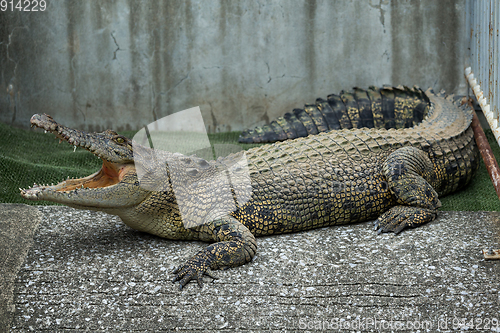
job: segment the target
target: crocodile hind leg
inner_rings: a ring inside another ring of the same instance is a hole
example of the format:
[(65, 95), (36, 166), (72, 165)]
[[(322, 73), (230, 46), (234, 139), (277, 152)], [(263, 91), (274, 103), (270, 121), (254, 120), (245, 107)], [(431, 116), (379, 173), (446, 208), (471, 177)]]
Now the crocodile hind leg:
[(242, 265), (252, 260), (257, 248), (255, 237), (246, 227), (234, 218), (230, 216), (226, 216), (215, 220), (207, 224), (197, 227), (199, 230), (200, 240), (205, 241), (215, 242), (199, 252), (173, 272), (175, 276), (172, 282), (179, 281), (181, 290), (190, 280), (197, 280), (199, 287), (203, 286), (203, 275), (211, 276), (207, 273), (207, 269), (220, 269)]
[(405, 147), (399, 149), (391, 154), (386, 160), (383, 165), (383, 172), (390, 190), (396, 199), (398, 205), (390, 209), (381, 215), (375, 222), (375, 230), (378, 229), (378, 233), (391, 231), (398, 233), (406, 227), (415, 227), (434, 220), (437, 214), (437, 210), (441, 205), (438, 195), (430, 183), (435, 183), (436, 176), (433, 170), (433, 166), (427, 154), (423, 151), (413, 147)]

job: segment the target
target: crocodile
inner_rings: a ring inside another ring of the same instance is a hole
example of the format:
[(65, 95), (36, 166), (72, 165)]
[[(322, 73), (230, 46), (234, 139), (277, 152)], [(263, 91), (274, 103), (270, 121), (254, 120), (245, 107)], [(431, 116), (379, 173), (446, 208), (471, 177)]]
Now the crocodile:
[(479, 163), (479, 157), (471, 126), (472, 110), (454, 102), (453, 97), (427, 90), (423, 101), (428, 105), (417, 112), (394, 107), (393, 113), (405, 112), (397, 117), (407, 125), (406, 115), (410, 115), (413, 123), (415, 113), (422, 113), (423, 121), (409, 128), (354, 128), (325, 132), (252, 148), (241, 153), (210, 161), (198, 157), (149, 149), (111, 130), (100, 133), (89, 133), (63, 126), (46, 114), (35, 114), (30, 121), (32, 126), (39, 127), (76, 147), (82, 147), (102, 159), (102, 168), (92, 175), (78, 179), (67, 179), (55, 185), (38, 185), (20, 190), (23, 198), (31, 200), (48, 200), (76, 208), (102, 211), (119, 216), (123, 222), (132, 228), (169, 239), (198, 240), (210, 243), (173, 271), (173, 282), (178, 282), (181, 289), (193, 280), (202, 288), (204, 276), (212, 277), (210, 270), (239, 266), (251, 261), (257, 250), (256, 237), (260, 236), (296, 232), (322, 227), (374, 220), (374, 231), (400, 233), (405, 227), (415, 227), (435, 219), (441, 204), (439, 198), (465, 186), (470, 182)]

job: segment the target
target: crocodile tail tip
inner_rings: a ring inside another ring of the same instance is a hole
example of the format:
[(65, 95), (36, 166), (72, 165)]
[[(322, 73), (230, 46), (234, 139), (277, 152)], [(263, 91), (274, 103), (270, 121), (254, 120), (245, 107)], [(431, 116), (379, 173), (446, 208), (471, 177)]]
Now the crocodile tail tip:
[(239, 136), (238, 141), (238, 142), (243, 143), (252, 143), (253, 141), (252, 133), (250, 132), (254, 132), (251, 130), (243, 130)]

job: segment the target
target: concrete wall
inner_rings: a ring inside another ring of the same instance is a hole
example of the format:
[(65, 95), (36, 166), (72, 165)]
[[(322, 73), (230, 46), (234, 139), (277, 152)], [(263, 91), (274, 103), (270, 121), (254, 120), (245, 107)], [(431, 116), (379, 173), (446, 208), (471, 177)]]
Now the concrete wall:
[(35, 13), (0, 12), (0, 121), (17, 126), (27, 126), (31, 114), (44, 112), (50, 114), (61, 123), (87, 130), (135, 129), (172, 113), (195, 106), (200, 106), (208, 131), (228, 131), (263, 124), (285, 112), (331, 93), (357, 86), (392, 84), (416, 85), (464, 93), (463, 65), (465, 57), (465, 0), (455, 1), (326, 0), (226, 1), (221, 0), (145, 1), (69, 1), (49, 0), (47, 11)]

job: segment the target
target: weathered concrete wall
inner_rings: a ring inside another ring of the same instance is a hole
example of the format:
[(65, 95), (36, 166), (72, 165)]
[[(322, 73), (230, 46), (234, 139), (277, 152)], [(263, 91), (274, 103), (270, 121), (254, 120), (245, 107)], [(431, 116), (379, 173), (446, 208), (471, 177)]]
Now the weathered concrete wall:
[(43, 112), (53, 115), (55, 119), (70, 126), (91, 130), (118, 129), (136, 129), (168, 114), (199, 105), (209, 131), (238, 130), (263, 123), (318, 97), (356, 86), (391, 84), (431, 86), (453, 92), (465, 92), (465, 82), (462, 77), (465, 54), (465, 1), (391, 1), (387, 0), (325, 1), (284, 0), (272, 1), (132, 1), (66, 1), (50, 0), (46, 11), (36, 13), (0, 12), (0, 121), (18, 126), (27, 126), (31, 114)]

